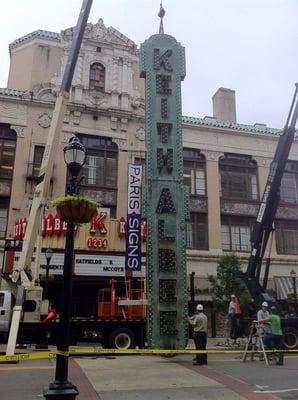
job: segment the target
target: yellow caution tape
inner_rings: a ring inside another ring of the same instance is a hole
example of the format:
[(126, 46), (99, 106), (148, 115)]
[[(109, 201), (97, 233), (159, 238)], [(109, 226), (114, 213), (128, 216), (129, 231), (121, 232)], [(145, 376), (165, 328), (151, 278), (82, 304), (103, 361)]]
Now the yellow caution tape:
[[(29, 353), (21, 353), (13, 355), (6, 355), (0, 356), (0, 363), (26, 361), (40, 359), (55, 359), (58, 354), (66, 357), (80, 355), (101, 354), (112, 355), (110, 354), (127, 355), (133, 354), (138, 355), (176, 355), (187, 354), (191, 355), (200, 354), (243, 354), (245, 350), (229, 350), (225, 349), (199, 350), (192, 349), (176, 350), (150, 349), (128, 349), (124, 350), (120, 349), (106, 349), (94, 347), (78, 347), (72, 348), (67, 352), (65, 351), (52, 351)], [(248, 350), (246, 354), (255, 353), (263, 353), (263, 350)], [(291, 353), (298, 353), (298, 348), (293, 350), (282, 350), (282, 352)], [(272, 350), (266, 350), (265, 353), (272, 353)], [(280, 350), (275, 352), (281, 352)]]

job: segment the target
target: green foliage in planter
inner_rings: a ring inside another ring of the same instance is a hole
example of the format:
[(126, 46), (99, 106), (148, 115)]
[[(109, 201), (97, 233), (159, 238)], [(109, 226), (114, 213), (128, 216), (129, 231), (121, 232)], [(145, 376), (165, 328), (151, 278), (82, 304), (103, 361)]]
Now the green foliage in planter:
[(228, 254), (219, 258), (217, 269), (217, 276), (209, 275), (208, 279), (212, 286), (213, 298), (213, 305), (215, 309), (220, 312), (227, 312), (228, 306), (230, 299), (231, 294), (235, 294), (240, 302), (240, 306), (248, 303), (251, 297), (243, 281), (240, 276), (241, 272), (241, 265), (240, 258), (233, 254)]
[(54, 207), (58, 207), (68, 202), (74, 202), (74, 201), (78, 202), (83, 201), (89, 205), (91, 207), (98, 209), (99, 205), (97, 202), (87, 197), (79, 195), (66, 195), (66, 196), (54, 199), (52, 202), (52, 204)]

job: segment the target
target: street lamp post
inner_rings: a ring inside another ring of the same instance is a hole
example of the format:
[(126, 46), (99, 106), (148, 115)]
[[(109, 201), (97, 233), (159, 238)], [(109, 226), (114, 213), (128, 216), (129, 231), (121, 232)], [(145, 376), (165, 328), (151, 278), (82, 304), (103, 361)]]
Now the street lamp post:
[(293, 268), (290, 273), (290, 275), (292, 279), (293, 289), (294, 295), (295, 311), (295, 316), (297, 316), (297, 295), (296, 278), (296, 272)]
[[(79, 393), (77, 389), (72, 383), (68, 381), (68, 355), (69, 349), (70, 327), (72, 300), (72, 275), (74, 260), (74, 238), (75, 224), (71, 222), (67, 224), (67, 231), (65, 247), (63, 274), (63, 284), (61, 308), (58, 333), (56, 367), (55, 378), (54, 382), (50, 384), (49, 390), (43, 394), (46, 399), (62, 400), (74, 400)], [(85, 148), (75, 136), (64, 148), (64, 159), (70, 174), (70, 183), (68, 187), (67, 194), (78, 194), (78, 185), (77, 178), (86, 158), (86, 153)]]
[(53, 250), (49, 248), (47, 248), (45, 252), (46, 264), (46, 275), (45, 282), (44, 297), (47, 301), (48, 299), (48, 287), (50, 263), (53, 254)]

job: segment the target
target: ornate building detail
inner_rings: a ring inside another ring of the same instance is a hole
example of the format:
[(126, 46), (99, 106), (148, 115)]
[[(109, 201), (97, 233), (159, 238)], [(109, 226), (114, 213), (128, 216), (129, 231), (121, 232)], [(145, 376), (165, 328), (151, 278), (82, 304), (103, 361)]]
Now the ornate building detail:
[(26, 127), (22, 126), (15, 125), (11, 125), (10, 128), (15, 131), (18, 137), (24, 138), (26, 133)]
[(126, 143), (126, 141), (127, 140), (118, 138), (114, 138), (113, 137), (112, 142), (117, 144), (119, 150), (121, 150), (125, 147)]
[(272, 161), (272, 158), (262, 157), (258, 156), (254, 156), (253, 158), (257, 163), (258, 166), (266, 167), (269, 168)]
[(145, 141), (145, 131), (144, 127), (139, 127), (135, 132), (135, 137), (140, 141)]
[(6, 123), (18, 124), (19, 123), (26, 125), (27, 123), (27, 110), (26, 106), (8, 102), (10, 103), (1, 102), (0, 105), (0, 114), (1, 122)]
[(118, 118), (116, 117), (111, 116), (110, 120), (111, 122), (111, 129), (116, 131), (118, 127)]
[(49, 113), (45, 112), (39, 115), (37, 121), (38, 125), (44, 128), (48, 128), (50, 126), (52, 117), (51, 117)]
[(207, 204), (207, 199), (205, 198), (198, 198), (191, 196), (190, 195), (189, 206), (190, 212), (207, 212), (208, 209)]
[(73, 114), (73, 121), (74, 125), (79, 125), (80, 123), (81, 112), (79, 111), (74, 111)]
[(289, 219), (298, 220), (298, 211), (297, 207), (279, 206), (277, 210), (276, 218), (279, 219)]
[(218, 161), (220, 157), (224, 156), (224, 154), (223, 152), (213, 151), (206, 150), (202, 150), (201, 152), (205, 157), (207, 161)]
[(44, 83), (34, 87), (33, 90), (34, 98), (38, 100), (50, 102), (55, 102), (56, 100), (57, 92), (59, 90), (55, 86), (50, 83)]
[(67, 110), (64, 117), (63, 122), (67, 124), (70, 122), (70, 112), (71, 111)]
[(145, 109), (145, 102), (143, 98), (132, 98), (131, 101), (131, 107), (136, 110), (139, 109), (141, 109), (143, 112)]
[(258, 211), (259, 205), (257, 204), (238, 203), (225, 200), (221, 200), (221, 213), (225, 214), (238, 215), (244, 215), (249, 216), (256, 217)]
[(128, 119), (126, 118), (121, 118), (121, 131), (126, 132), (127, 130)]
[[(115, 29), (111, 27), (107, 28), (104, 24), (103, 19), (100, 18), (96, 24), (88, 23), (85, 30), (84, 37), (85, 39), (89, 39), (94, 40), (98, 42), (108, 43), (112, 43), (117, 45), (121, 45), (127, 47), (131, 49), (136, 50), (136, 46), (134, 42), (121, 33)], [(73, 31), (74, 28), (70, 28), (65, 30), (61, 33), (63, 40), (68, 41), (72, 41)]]

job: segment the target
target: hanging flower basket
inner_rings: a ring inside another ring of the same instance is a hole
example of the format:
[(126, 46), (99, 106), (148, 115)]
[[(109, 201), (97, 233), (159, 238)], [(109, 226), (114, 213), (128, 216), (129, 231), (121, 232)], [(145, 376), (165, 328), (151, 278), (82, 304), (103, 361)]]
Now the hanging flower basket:
[(97, 210), (99, 206), (97, 202), (83, 196), (75, 195), (67, 195), (67, 196), (55, 199), (52, 203), (56, 208), (58, 217), (62, 220), (66, 222), (81, 223), (87, 223), (97, 214)]

